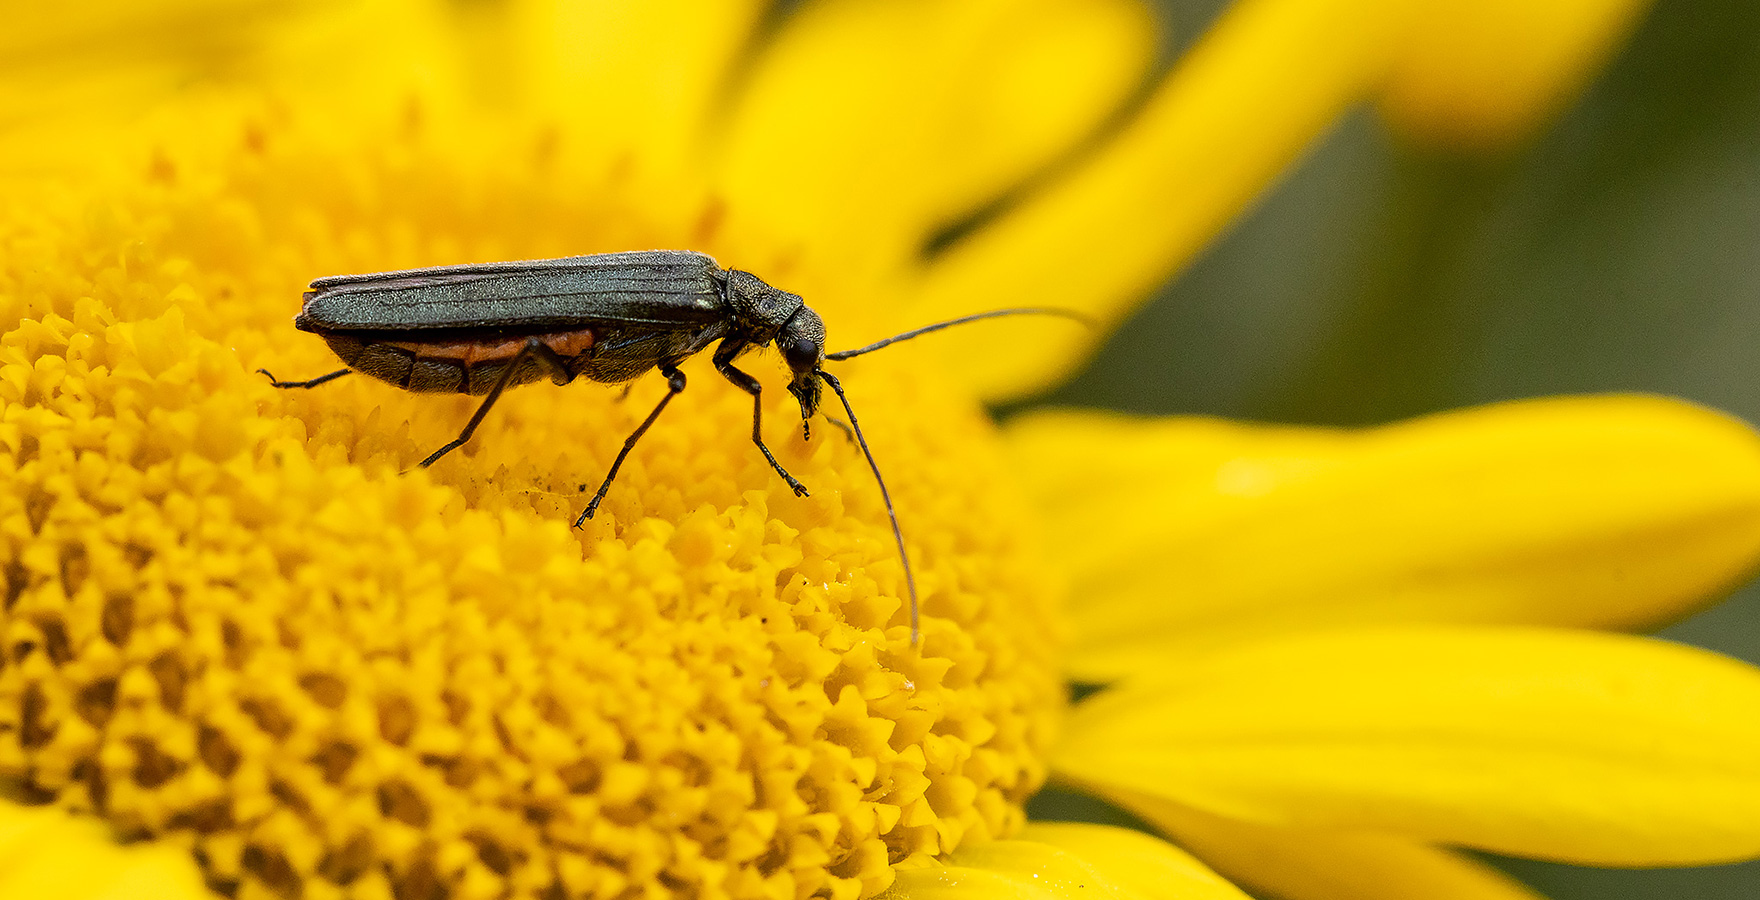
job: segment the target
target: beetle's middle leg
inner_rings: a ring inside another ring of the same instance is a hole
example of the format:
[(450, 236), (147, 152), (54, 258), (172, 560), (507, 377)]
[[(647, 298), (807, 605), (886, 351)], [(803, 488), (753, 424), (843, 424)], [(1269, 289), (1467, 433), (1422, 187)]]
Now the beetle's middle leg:
[(782, 467), (762, 440), (761, 429), (761, 385), (755, 378), (732, 365), (731, 356), (724, 358), (725, 349), (730, 345), (722, 344), (723, 349), (718, 349), (713, 361), (719, 372), (729, 381), (754, 397), (752, 440), (772, 467), (798, 496), (810, 496), (807, 488)]
[(572, 377), (568, 372), (564, 360), (553, 350), (536, 337), (531, 337), (510, 360), (480, 406), (455, 439), (435, 451), (418, 465), (423, 468), (429, 467), (446, 454), (467, 442), (481, 422), (527, 359), (533, 359), (550, 372), (553, 379), (559, 384), (567, 383)]
[(574, 524), (576, 528), (581, 527), (587, 519), (591, 518), (606, 495), (619, 469), (637, 442), (656, 420), (673, 397), (682, 392), (686, 385), (685, 375), (676, 368), (676, 362), (663, 362), (658, 365), (659, 372), (667, 378), (669, 390), (647, 417), (626, 439), (622, 448), (614, 460), (601, 486)]

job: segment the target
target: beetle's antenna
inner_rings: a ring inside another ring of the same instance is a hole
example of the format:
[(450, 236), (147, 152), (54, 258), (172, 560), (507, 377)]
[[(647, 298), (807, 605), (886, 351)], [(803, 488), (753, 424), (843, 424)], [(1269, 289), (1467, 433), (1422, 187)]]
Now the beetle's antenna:
[(1052, 307), (1020, 307), (998, 309), (968, 315), (913, 329), (856, 349), (825, 354), (827, 360), (844, 360), (871, 352), (901, 341), (954, 326), (985, 319), (1015, 315), (1052, 315), (1076, 320), (1092, 327), (1095, 323), (1092, 317), (1074, 310)]
[(836, 394), (848, 416), (848, 423), (875, 477), (881, 493), (892, 528), (903, 568), (910, 601), (910, 646), (917, 647), (920, 638), (918, 594), (898, 518), (888, 491), (876, 462), (861, 430), (855, 414), (837, 378), (819, 368), (816, 373)]

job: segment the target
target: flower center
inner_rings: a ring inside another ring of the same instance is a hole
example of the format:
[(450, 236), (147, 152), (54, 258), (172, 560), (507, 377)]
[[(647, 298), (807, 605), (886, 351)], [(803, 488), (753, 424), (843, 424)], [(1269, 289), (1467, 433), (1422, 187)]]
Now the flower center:
[[(338, 367), (318, 339), (290, 327), (301, 286), (315, 276), (407, 266), (656, 247), (717, 250), (712, 215), (645, 218), (615, 179), (570, 178), (567, 165), (507, 165), (540, 153), (422, 128), (329, 151), (297, 122), (246, 127), (220, 115), (160, 151), (143, 178), (93, 185), (3, 212), (18, 251), (0, 259), (0, 481), (0, 560), (7, 590), (0, 612), (0, 772), (43, 798), (102, 814), (125, 833), (189, 843), (217, 888), (254, 884), (291, 897), (319, 882), (400, 896), (615, 895), (651, 887), (735, 897), (869, 896), (890, 883), (890, 864), (1017, 827), (1060, 705), (1048, 580), (979, 408), (901, 357), (867, 357), (840, 370), (895, 495), (925, 604), (922, 647), (909, 647), (901, 568), (877, 489), (857, 449), (829, 427), (805, 441), (774, 359), (753, 355), (738, 364), (764, 381), (765, 440), (813, 495), (793, 497), (750, 443), (751, 401), (699, 358), (684, 367), (690, 385), (635, 449), (595, 520), (569, 527), (624, 440), (665, 390), (657, 377), (637, 382), (627, 398), (590, 383), (510, 391), (469, 444), (429, 470), (404, 471), (458, 432), (477, 400), (409, 392), (356, 376), (307, 391), (274, 392), (253, 369), (304, 379)], [(813, 299), (839, 343), (835, 305)]]

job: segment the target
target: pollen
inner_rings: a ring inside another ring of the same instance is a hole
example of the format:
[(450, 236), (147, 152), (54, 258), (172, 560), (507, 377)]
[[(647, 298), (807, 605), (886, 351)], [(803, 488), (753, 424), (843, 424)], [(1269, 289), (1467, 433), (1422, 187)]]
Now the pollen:
[[(64, 187), (0, 192), (0, 508), (0, 784), (11, 794), (106, 820), (120, 837), (184, 847), (214, 889), (240, 897), (540, 897), (863, 898), (889, 885), (893, 865), (1018, 829), (1064, 701), (1056, 667), (1055, 592), (1024, 501), (1011, 494), (982, 409), (913, 356), (876, 354), (839, 369), (895, 497), (923, 601), (922, 642), (911, 646), (902, 568), (878, 491), (858, 449), (831, 426), (805, 437), (773, 354), (740, 361), (764, 382), (765, 439), (812, 494), (795, 498), (750, 443), (752, 402), (699, 358), (685, 367), (690, 385), (635, 449), (595, 520), (570, 528), (623, 441), (666, 390), (657, 376), (620, 391), (582, 382), (511, 390), (469, 444), (426, 471), (414, 464), (458, 433), (476, 398), (412, 394), (356, 374), (310, 390), (276, 391), (255, 368), (306, 379), (341, 367), (320, 341), (289, 324), (312, 277), (424, 265), (660, 247), (724, 251), (700, 196), (630, 197), (614, 165), (570, 168), (552, 136), (515, 134), (472, 157), (466, 139), (415, 123), (347, 145), (307, 138), (286, 113), (234, 112), (184, 126), (130, 170)], [(838, 330), (838, 292), (807, 300)], [(835, 273), (796, 267), (802, 282), (836, 287)]]

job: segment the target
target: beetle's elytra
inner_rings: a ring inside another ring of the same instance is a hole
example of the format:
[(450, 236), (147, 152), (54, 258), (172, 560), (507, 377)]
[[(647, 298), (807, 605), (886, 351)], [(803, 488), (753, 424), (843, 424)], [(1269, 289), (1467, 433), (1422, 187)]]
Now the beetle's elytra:
[(548, 377), (559, 386), (581, 377), (607, 384), (626, 383), (654, 368), (667, 378), (669, 391), (627, 439), (598, 490), (574, 524), (579, 527), (596, 512), (629, 452), (686, 383), (678, 364), (719, 341), (711, 360), (721, 375), (754, 398), (752, 440), (778, 475), (801, 497), (809, 491), (776, 461), (761, 436), (760, 382), (732, 364), (746, 350), (775, 343), (793, 376), (788, 388), (800, 405), (804, 425), (819, 410), (821, 381), (835, 391), (881, 491), (903, 564), (910, 601), (911, 644), (919, 635), (918, 598), (899, 523), (881, 474), (837, 379), (822, 368), (825, 361), (847, 359), (911, 337), (977, 319), (1031, 312), (1079, 317), (1057, 308), (998, 309), (915, 329), (862, 348), (830, 354), (824, 352), (825, 327), (820, 317), (797, 295), (774, 288), (749, 272), (722, 269), (711, 256), (691, 251), (650, 250), (539, 260), (460, 265), (316, 279), (294, 324), (323, 338), (347, 367), (307, 381), (279, 381), (261, 369), (278, 388), (309, 388), (357, 371), (410, 391), (467, 393), (485, 398), (458, 436), (422, 461), (424, 468), (467, 441), (505, 388)]

